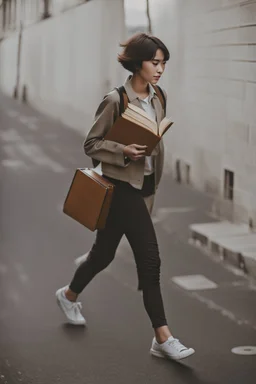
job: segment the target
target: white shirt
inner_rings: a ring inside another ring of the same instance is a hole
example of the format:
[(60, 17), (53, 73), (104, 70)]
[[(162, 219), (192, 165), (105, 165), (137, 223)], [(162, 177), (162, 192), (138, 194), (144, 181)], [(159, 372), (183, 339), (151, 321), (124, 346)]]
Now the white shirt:
[[(150, 89), (150, 94), (144, 99), (140, 99), (141, 105), (145, 112), (154, 120), (156, 120), (156, 113), (152, 105), (152, 103), (151, 101), (153, 96), (153, 92), (151, 88)], [(153, 160), (152, 156), (146, 156), (145, 159), (145, 164), (144, 175), (149, 175), (153, 173), (154, 173), (154, 169)]]

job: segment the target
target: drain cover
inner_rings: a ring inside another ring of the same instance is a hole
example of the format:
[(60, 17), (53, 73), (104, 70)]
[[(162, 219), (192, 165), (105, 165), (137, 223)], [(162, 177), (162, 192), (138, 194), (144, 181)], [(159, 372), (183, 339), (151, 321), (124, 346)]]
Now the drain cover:
[(236, 347), (231, 350), (232, 353), (239, 355), (256, 355), (256, 346), (239, 346), (241, 347)]

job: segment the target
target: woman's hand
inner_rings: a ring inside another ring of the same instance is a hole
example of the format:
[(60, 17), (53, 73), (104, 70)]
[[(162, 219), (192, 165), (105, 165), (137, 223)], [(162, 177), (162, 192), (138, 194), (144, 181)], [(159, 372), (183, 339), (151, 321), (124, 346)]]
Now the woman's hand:
[(125, 147), (123, 153), (124, 151), (124, 155), (133, 161), (136, 161), (144, 157), (145, 157), (145, 153), (147, 148), (147, 146), (143, 146), (135, 144), (132, 144)]

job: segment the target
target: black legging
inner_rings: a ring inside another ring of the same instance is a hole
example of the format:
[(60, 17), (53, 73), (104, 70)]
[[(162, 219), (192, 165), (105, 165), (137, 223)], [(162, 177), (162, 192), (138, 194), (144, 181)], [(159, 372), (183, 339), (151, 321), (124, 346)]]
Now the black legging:
[(147, 209), (143, 198), (140, 192), (127, 183), (118, 181), (116, 185), (111, 207), (105, 228), (97, 232), (96, 240), (92, 248), (86, 261), (79, 266), (70, 285), (70, 289), (79, 295), (96, 274), (107, 267), (115, 257), (116, 250), (124, 233), (130, 244), (134, 254), (139, 278), (139, 284), (143, 292), (143, 299), (145, 308), (151, 320), (153, 328), (156, 328), (167, 325), (160, 288), (160, 262), (158, 246), (154, 228), (150, 215)]

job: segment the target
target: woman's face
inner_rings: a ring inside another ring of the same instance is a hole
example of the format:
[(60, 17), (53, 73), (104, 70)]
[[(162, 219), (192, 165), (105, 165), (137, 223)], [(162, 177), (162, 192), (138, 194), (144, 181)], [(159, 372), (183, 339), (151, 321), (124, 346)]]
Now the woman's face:
[(148, 61), (143, 61), (142, 63), (142, 67), (139, 72), (139, 74), (145, 82), (153, 84), (157, 84), (159, 80), (165, 69), (166, 62), (164, 59), (164, 55), (161, 49), (157, 49), (155, 56), (152, 60)]

